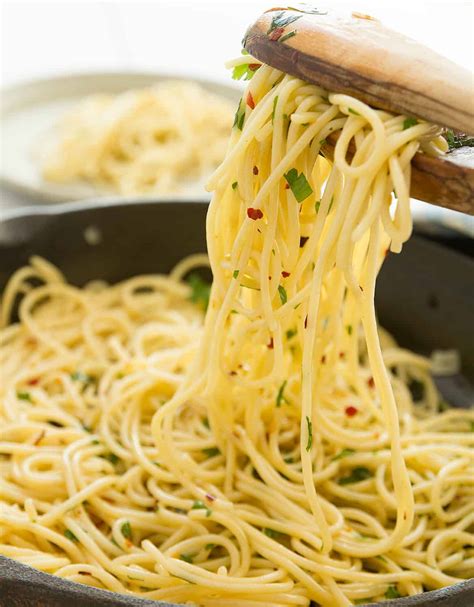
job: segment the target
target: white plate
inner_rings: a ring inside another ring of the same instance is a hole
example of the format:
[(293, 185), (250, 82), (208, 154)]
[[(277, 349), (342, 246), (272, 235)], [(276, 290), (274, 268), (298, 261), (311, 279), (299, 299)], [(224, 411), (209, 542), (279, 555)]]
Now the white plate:
[[(55, 125), (60, 117), (84, 97), (96, 93), (119, 93), (128, 89), (146, 87), (163, 80), (191, 80), (197, 82), (210, 91), (228, 98), (237, 103), (242, 91), (237, 87), (183, 76), (177, 77), (154, 73), (99, 73), (64, 76), (24, 83), (1, 91), (2, 104), (0, 116), (1, 126), (1, 156), (0, 179), (2, 184), (22, 194), (27, 195), (37, 202), (57, 202), (111, 194), (111, 192), (100, 191), (84, 182), (65, 185), (45, 182), (41, 175), (41, 160), (47, 148), (51, 143)], [(208, 196), (204, 189), (203, 183), (195, 183), (185, 194), (186, 198)], [(167, 195), (167, 199), (175, 197)]]

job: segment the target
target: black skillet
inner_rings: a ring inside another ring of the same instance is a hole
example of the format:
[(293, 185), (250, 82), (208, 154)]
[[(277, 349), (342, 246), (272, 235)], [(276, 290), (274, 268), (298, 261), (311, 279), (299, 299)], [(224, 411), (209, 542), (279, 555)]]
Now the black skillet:
[[(173, 202), (91, 201), (64, 205), (28, 208), (9, 214), (0, 224), (0, 291), (14, 270), (27, 262), (30, 254), (40, 255), (59, 266), (72, 283), (80, 285), (95, 277), (114, 282), (141, 273), (166, 272), (184, 256), (205, 250), (205, 216), (207, 204), (197, 202)], [(474, 260), (467, 256), (416, 234), (404, 247), (402, 254), (389, 256), (380, 275), (377, 293), (377, 307), (381, 323), (397, 337), (401, 344), (423, 353), (429, 353), (435, 348), (456, 348), (461, 354), (464, 378), (474, 379), (474, 337), (472, 329), (472, 303), (474, 299)], [(48, 575), (0, 556), (0, 607), (91, 607), (95, 606), (150, 607), (159, 603), (130, 596), (120, 595), (70, 582)], [(416, 596), (389, 601), (395, 607), (469, 607), (474, 605), (474, 579), (450, 587)], [(447, 397), (456, 404), (465, 406), (472, 396), (469, 386), (460, 375), (449, 385)]]

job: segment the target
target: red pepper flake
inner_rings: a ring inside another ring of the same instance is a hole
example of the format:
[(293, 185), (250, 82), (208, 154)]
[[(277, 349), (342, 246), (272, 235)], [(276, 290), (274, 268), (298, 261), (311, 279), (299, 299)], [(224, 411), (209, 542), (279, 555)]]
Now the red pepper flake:
[(250, 91), (249, 91), (247, 95), (247, 99), (246, 102), (248, 106), (252, 109), (256, 108), (255, 107), (255, 103), (252, 95)]
[(345, 354), (342, 350), (339, 354), (339, 358), (341, 359), (345, 359)]
[(269, 343), (268, 342), (267, 346), (269, 349), (274, 349), (274, 342), (273, 337), (271, 337)]
[(230, 373), (231, 376), (233, 376), (237, 375), (237, 372), (235, 370), (231, 370)]
[(300, 248), (304, 247), (306, 243), (309, 239), (309, 237), (303, 236), (301, 237), (300, 238)]
[(259, 174), (259, 170), (257, 166), (254, 166), (253, 169), (253, 173), (254, 175), (258, 175)]
[(39, 378), (34, 378), (30, 380), (26, 383), (29, 385), (34, 385), (38, 384), (39, 380)]
[(207, 492), (205, 496), (207, 500), (211, 502), (215, 501), (216, 497), (208, 493)]
[(261, 66), (261, 64), (256, 63), (254, 64), (250, 64), (248, 65), (248, 69), (254, 72), (258, 70)]
[(288, 183), (285, 185), (285, 189), (288, 189), (286, 190), (290, 189), (290, 185)]
[(263, 213), (261, 209), (257, 209), (250, 207), (248, 208), (247, 209), (247, 215), (250, 219), (255, 220), (261, 219), (263, 217)]
[(376, 385), (375, 384), (373, 377), (370, 377), (367, 381), (368, 386), (371, 388), (372, 388)]
[(345, 408), (345, 412), (346, 416), (351, 417), (352, 417), (358, 413), (358, 409), (352, 405)]
[(325, 364), (326, 360), (326, 356), (324, 354), (321, 359), (321, 363), (324, 364)]
[(279, 27), (277, 28), (276, 28), (270, 33), (269, 38), (272, 41), (278, 41), (284, 32), (285, 31), (283, 27)]
[(308, 321), (308, 316), (306, 315), (304, 322), (304, 327), (306, 330)]
[(283, 278), (286, 278), (290, 276), (290, 273), (286, 271), (282, 271), (281, 274)]

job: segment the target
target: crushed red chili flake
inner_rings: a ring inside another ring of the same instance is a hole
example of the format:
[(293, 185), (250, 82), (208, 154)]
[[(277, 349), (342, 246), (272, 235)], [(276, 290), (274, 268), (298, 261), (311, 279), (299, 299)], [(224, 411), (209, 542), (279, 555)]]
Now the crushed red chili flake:
[(308, 321), (308, 316), (306, 315), (304, 322), (304, 327), (306, 330)]
[(44, 430), (42, 430), (34, 441), (33, 444), (34, 446), (38, 445), (44, 437), (46, 433), (46, 431)]
[(207, 500), (212, 502), (215, 501), (216, 498), (212, 495), (208, 493), (207, 492), (205, 496)]
[(248, 65), (248, 69), (252, 71), (257, 71), (261, 66), (261, 64), (254, 63), (256, 64), (250, 64)]
[(249, 91), (247, 95), (247, 99), (246, 102), (248, 106), (252, 109), (256, 108), (255, 107), (255, 103), (252, 95), (250, 91)]
[(39, 380), (39, 378), (34, 378), (30, 380), (26, 383), (29, 385), (34, 385), (38, 384)]
[(345, 357), (345, 354), (342, 350), (339, 354), (339, 358), (342, 359), (346, 358)]
[(268, 342), (267, 346), (269, 349), (273, 349), (274, 347), (274, 342), (273, 337), (271, 337), (269, 343)]
[(233, 376), (237, 375), (237, 372), (235, 370), (231, 370), (233, 371), (230, 371), (230, 375)]
[(290, 275), (290, 273), (285, 271), (282, 271), (281, 274), (283, 278), (289, 277)]
[(288, 189), (286, 190), (290, 189), (290, 185), (288, 183), (285, 185), (285, 189)]
[(263, 217), (263, 213), (261, 209), (257, 209), (250, 207), (248, 208), (247, 209), (247, 215), (250, 219), (255, 220), (261, 219)]
[(270, 33), (269, 38), (272, 41), (278, 41), (284, 32), (285, 31), (283, 27), (279, 27), (277, 28), (276, 28)]
[(324, 364), (325, 364), (326, 360), (326, 356), (324, 354), (321, 359), (321, 363)]
[(300, 238), (300, 245), (299, 243), (300, 248), (304, 247), (309, 238), (310, 237), (303, 236), (301, 237)]
[(358, 413), (358, 409), (355, 407), (351, 405), (345, 408), (345, 412), (346, 416), (351, 417), (352, 417)]
[(257, 166), (254, 166), (253, 169), (253, 173), (254, 175), (258, 175), (259, 174), (259, 170)]
[(372, 388), (376, 385), (375, 384), (373, 377), (370, 377), (367, 381), (368, 386)]

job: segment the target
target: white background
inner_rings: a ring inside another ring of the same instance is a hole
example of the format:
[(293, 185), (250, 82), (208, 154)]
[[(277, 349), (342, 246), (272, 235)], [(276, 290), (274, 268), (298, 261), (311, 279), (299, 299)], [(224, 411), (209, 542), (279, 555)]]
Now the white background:
[[(27, 79), (61, 73), (108, 69), (117, 70), (125, 68), (165, 71), (170, 73), (191, 74), (222, 80), (228, 78), (223, 65), (224, 61), (240, 52), (240, 43), (246, 28), (262, 11), (275, 5), (285, 5), (279, 0), (204, 1), (194, 0), (156, 0), (152, 2), (77, 2), (64, 0), (56, 2), (4, 1), (2, 5), (2, 83), (6, 85)], [(371, 14), (390, 26), (428, 45), (460, 64), (473, 70), (474, 52), (472, 25), (474, 18), (474, 2), (453, 0), (440, 2), (389, 0), (340, 2), (332, 0), (313, 0), (314, 5), (338, 6)]]

